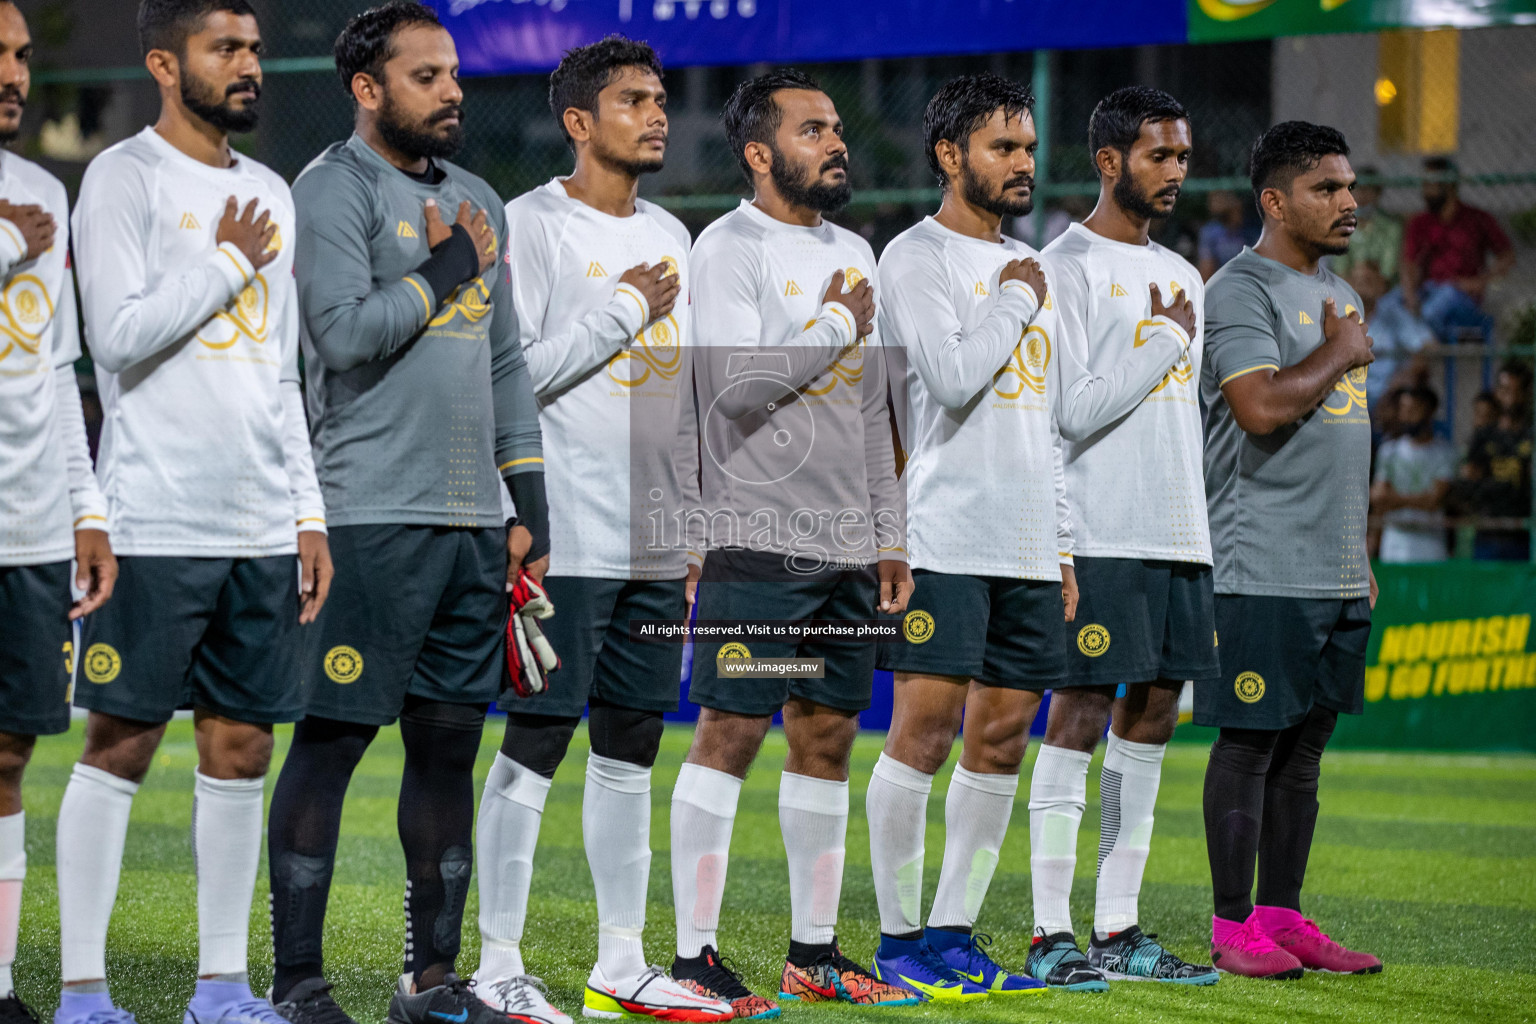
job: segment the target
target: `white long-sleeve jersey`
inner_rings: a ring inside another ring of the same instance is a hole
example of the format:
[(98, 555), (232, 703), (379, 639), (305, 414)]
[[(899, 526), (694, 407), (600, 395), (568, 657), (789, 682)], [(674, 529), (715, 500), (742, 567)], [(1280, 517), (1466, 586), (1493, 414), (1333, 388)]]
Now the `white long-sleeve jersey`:
[[(1061, 395), (1058, 419), (1065, 446), (1066, 489), (1077, 555), (1212, 563), (1202, 469), (1203, 435), (1198, 395), (1204, 331), (1204, 286), (1194, 266), (1156, 242), (1143, 246), (1113, 241), (1075, 223), (1045, 249), (1058, 321)], [(1151, 317), (1150, 285), (1156, 283), (1166, 303), (1176, 290), (1190, 295), (1198, 318), (1193, 340), (1168, 317)]]
[(1013, 280), (999, 285), (999, 272), (1010, 261), (1039, 255), (1030, 246), (1006, 236), (1000, 244), (958, 234), (929, 217), (890, 241), (879, 262), (880, 323), (902, 431), (910, 565), (936, 572), (1059, 581), (1061, 563), (1071, 563), (1072, 537), (1066, 503), (1061, 441), (1056, 426), (1057, 393), (1056, 320), (1049, 285), (1044, 309), (1029, 286)]
[(875, 262), (870, 246), (858, 235), (829, 223), (805, 227), (779, 222), (746, 202), (706, 228), (694, 245), (691, 263), (698, 405), (701, 422), (703, 506), (709, 515), (708, 546), (802, 555), (795, 565), (866, 565), (880, 559), (905, 560), (904, 503), (895, 472), (886, 373), (877, 330), (860, 340), (850, 310), (840, 302), (822, 303), (833, 273), (843, 271), (847, 288), (874, 274)]
[[(297, 371), (298, 321), (293, 272), (294, 208), (287, 186), (278, 175), (244, 155), (225, 170), (194, 161), (148, 128), (99, 155), (86, 171), (74, 217), (74, 235), (88, 343), (94, 357), (105, 416), (97, 473), (107, 499), (114, 549), (118, 554), (205, 557), (251, 557), (293, 553), (299, 530), (324, 530), (324, 510), (315, 474)], [(243, 207), (253, 199), (277, 221), (276, 258), (258, 272), (232, 243), (217, 244), (216, 229), (230, 195)]]
[[(507, 203), (508, 256), (519, 337), (538, 398), (551, 531), (551, 573), (556, 575), (636, 579), (676, 579), (687, 572), (686, 512), (698, 505), (698, 434), (693, 397), (688, 296), (690, 235), (679, 220), (653, 204), (639, 199), (632, 217), (612, 217), (570, 196), (558, 178)], [(652, 324), (644, 295), (630, 285), (615, 283), (626, 270), (643, 263), (672, 265), (679, 277), (680, 293), (671, 313)]]
[(14, 205), (39, 205), (53, 216), (58, 226), (54, 246), (35, 260), (26, 260), (26, 244), (17, 226), (0, 219), (0, 408), (0, 566), (47, 564), (74, 557), (74, 529), (107, 529), (107, 509), (92, 470), (73, 363), (80, 355), (73, 276), (69, 260), (67, 195), (63, 183), (35, 164), (8, 152), (0, 154), (0, 197)]

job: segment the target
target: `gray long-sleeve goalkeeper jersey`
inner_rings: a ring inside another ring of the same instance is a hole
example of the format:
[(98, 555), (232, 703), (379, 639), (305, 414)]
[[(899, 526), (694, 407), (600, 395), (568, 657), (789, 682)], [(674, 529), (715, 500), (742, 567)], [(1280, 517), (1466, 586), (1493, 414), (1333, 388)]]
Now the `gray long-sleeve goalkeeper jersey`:
[(506, 236), (503, 204), (487, 183), (450, 163), (436, 162), (444, 175), (433, 185), (406, 176), (355, 135), (321, 153), (292, 187), (297, 210), (296, 272), (315, 459), (330, 525), (400, 523), (471, 527), (499, 526), (504, 522), (499, 475), (543, 470), (537, 407), (517, 332), (505, 262), (499, 261), (437, 305), (427, 281), (412, 271), (429, 257), (423, 204), (435, 198), (444, 221), (451, 223), (462, 199), (487, 212), (499, 252)]

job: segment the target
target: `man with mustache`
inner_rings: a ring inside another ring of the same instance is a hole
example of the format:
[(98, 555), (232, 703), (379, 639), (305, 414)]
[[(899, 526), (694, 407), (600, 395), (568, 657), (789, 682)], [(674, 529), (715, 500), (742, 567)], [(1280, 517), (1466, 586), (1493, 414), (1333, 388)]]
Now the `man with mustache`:
[[(880, 611), (900, 612), (910, 593), (888, 409), (885, 367), (874, 329), (873, 254), (862, 237), (824, 221), (851, 199), (842, 122), (829, 96), (804, 73), (782, 68), (741, 84), (722, 114), (731, 148), (754, 194), (700, 234), (691, 260), (698, 399), (704, 437), (702, 488), (711, 534), (698, 597), (698, 622), (869, 621)], [(861, 710), (870, 705), (874, 656), (873, 643), (758, 638), (697, 638), (689, 698), (701, 706), (699, 723), (673, 795), (671, 823), (673, 890), (679, 932), (672, 976), (731, 1004), (740, 1020), (778, 1016), (777, 1004), (750, 992), (719, 955), (716, 938), (732, 828), (744, 779), (777, 712), (782, 710), (789, 751), (779, 787), (779, 816), (790, 873), (791, 939), (780, 985), (781, 998), (892, 1007), (917, 1002), (912, 992), (883, 983), (840, 951), (834, 934), (842, 880), (848, 809), (848, 764)], [(734, 670), (753, 658), (821, 658), (823, 675), (740, 677)]]
[[(1148, 853), (1165, 746), (1174, 731), (1183, 681), (1208, 676), (1216, 667), (1209, 544), (1201, 478), (1201, 421), (1196, 390), (1203, 342), (1196, 315), (1204, 288), (1195, 267), (1149, 238), (1151, 226), (1171, 214), (1188, 165), (1192, 133), (1188, 113), (1171, 95), (1148, 87), (1126, 87), (1100, 101), (1089, 122), (1089, 147), (1102, 185), (1096, 207), (1083, 224), (1072, 226), (1045, 250), (1057, 307), (1061, 388), (1059, 419), (1080, 596), (1065, 677), (1055, 688), (1044, 739), (1033, 771), (1029, 808), (1035, 934), (1026, 970), (1049, 984), (1079, 991), (1103, 990), (1107, 978), (1204, 985), (1218, 979), (1213, 968), (1183, 962), (1139, 928), (1138, 896)], [(1110, 729), (1102, 768), (1100, 841), (1094, 923), (1086, 958), (1075, 943), (1069, 905), (1089, 763), (1107, 725)]]
[(57, 818), (57, 861), (64, 989), (55, 1021), (130, 1022), (132, 1014), (113, 1006), (106, 984), (105, 945), (134, 795), (175, 710), (193, 707), (198, 751), (192, 831), (197, 874), (199, 949), (198, 982), (185, 1018), (190, 1024), (278, 1022), (269, 1004), (252, 996), (247, 977), (248, 918), (262, 840), (263, 784), (273, 746), (272, 725), (303, 716), (299, 676), (300, 625), (313, 621), (325, 601), (331, 575), (324, 507), (315, 474), (299, 386), (297, 300), (293, 280), (295, 217), (288, 187), (276, 173), (231, 149), (229, 135), (254, 129), (261, 86), (260, 29), (247, 0), (144, 0), (138, 11), (139, 36), (162, 102), (159, 121), (97, 157), (85, 173), (73, 226), (84, 318), (105, 414), (98, 465), (120, 567), (116, 598), (87, 619), (75, 703), (90, 709), (83, 756), (73, 771)]
[(632, 623), (686, 619), (685, 577), (697, 574), (698, 557), (650, 527), (697, 501), (698, 451), (686, 295), (690, 235), (678, 219), (636, 195), (641, 175), (662, 169), (668, 125), (661, 64), (649, 45), (616, 36), (567, 52), (550, 79), (550, 108), (575, 156), (575, 170), (507, 203), (507, 250), (518, 333), (537, 394), (548, 469), (551, 534), (550, 570), (542, 582), (557, 611), (544, 630), (563, 663), (550, 688), (525, 699), (505, 694), (506, 731), (485, 785), (478, 822), (481, 958), (476, 993), (500, 1010), (542, 1024), (569, 1024), (525, 972), (520, 946), (543, 804), (584, 709), (591, 709), (582, 830), (596, 894), (599, 957), (586, 985), (585, 1008), (603, 1014), (628, 1013), (682, 1021), (730, 1020), (732, 1007), (686, 988), (646, 964), (642, 942), (650, 862), (650, 778), (662, 736), (662, 712), (677, 709), (682, 645), (631, 640)]
[(1220, 970), (1252, 977), (1297, 978), (1304, 969), (1359, 974), (1380, 972), (1380, 959), (1343, 948), (1301, 914), (1300, 895), (1318, 812), (1319, 761), (1340, 713), (1359, 714), (1363, 708), (1365, 659), (1376, 589), (1366, 551), (1371, 435), (1364, 380), (1373, 352), (1356, 291), (1319, 261), (1347, 252), (1356, 223), (1348, 145), (1335, 128), (1288, 121), (1264, 131), (1251, 150), (1251, 187), (1265, 226), (1258, 244), (1229, 262), (1207, 285), (1208, 355), (1200, 383), (1208, 411), (1204, 474), (1215, 558), (1216, 623), (1221, 642), (1221, 671), (1195, 685), (1195, 722), (1220, 728), (1205, 777), (1204, 816), (1214, 895), (1212, 958)]
[[(7, 150), (0, 153), (0, 449), (0, 1021), (32, 1022), (38, 1019), (16, 992), (11, 973), (18, 942), (26, 859), (22, 782), (37, 736), (66, 732), (70, 723), (70, 684), (74, 654), (71, 622), (94, 611), (110, 597), (118, 570), (106, 531), (108, 511), (92, 470), (74, 365), (81, 351), (67, 241), (68, 201), (63, 183), (37, 165)], [(0, 145), (16, 141), (30, 87), (30, 64), (34, 50), (26, 20), (16, 5), (0, 2)], [(71, 575), (83, 598), (71, 598)]]
[[(1066, 629), (1077, 601), (1055, 410), (1057, 329), (1050, 294), (1034, 250), (1000, 232), (1004, 216), (1024, 216), (1032, 208), (1035, 132), (1029, 88), (983, 73), (950, 80), (930, 101), (924, 119), (926, 156), (944, 194), (939, 212), (892, 240), (879, 261), (880, 331), (891, 352), (905, 354), (906, 378), (895, 382), (903, 437), (909, 548), (916, 586), (905, 620), (905, 643), (880, 645), (879, 665), (894, 671), (894, 718), (865, 796), (882, 939), (872, 967), (881, 978), (940, 1000), (1043, 993), (1045, 984), (1001, 969), (984, 951), (989, 937), (972, 934), (1011, 816), (1029, 729), (1045, 689), (1059, 680), (1066, 663)], [(948, 785), (943, 865), (926, 930), (920, 920), (927, 803), (935, 775), (947, 760), (964, 716), (964, 749)]]
[[(396, 0), (352, 17), (334, 44), (338, 75), (355, 108), (355, 133), (324, 151), (296, 181), (298, 290), (317, 467), (331, 517), (338, 587), (308, 643), (303, 664), (306, 707), (274, 792), (268, 834), (275, 960), (273, 998), (279, 1012), (294, 1024), (335, 1024), (347, 1020), (324, 981), (321, 941), (343, 805), (351, 774), (380, 727), (398, 719), (405, 755), (397, 824), (406, 863), (405, 967), (388, 1012), (395, 1024), (505, 1022), (454, 971), (472, 865), (473, 769), (486, 709), (502, 686), (509, 587), (523, 569), (542, 576), (549, 544), (537, 413), (499, 247), (506, 235), (502, 205), (488, 184), (447, 161), (463, 140), (456, 46), (428, 6)], [(508, 531), (502, 507), (503, 479), (516, 501), (519, 524)]]

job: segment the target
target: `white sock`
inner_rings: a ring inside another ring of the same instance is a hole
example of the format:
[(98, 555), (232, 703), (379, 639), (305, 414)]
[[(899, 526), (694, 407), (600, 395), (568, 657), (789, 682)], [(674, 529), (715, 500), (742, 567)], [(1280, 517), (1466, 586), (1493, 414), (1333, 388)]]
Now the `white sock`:
[(1087, 772), (1092, 758), (1091, 754), (1042, 744), (1033, 771), (1029, 805), (1030, 817), (1031, 867), (1035, 934), (1073, 932), (1069, 904), (1076, 859), (1077, 837), (1085, 805)]
[(482, 940), (480, 965), (475, 977), (495, 980), (525, 973), (520, 947), (526, 916), (533, 861), (542, 815), (552, 781), (498, 752), (488, 775), (478, 811), (476, 841), (478, 857), (479, 928)]
[(679, 957), (697, 957), (705, 945), (714, 946), (725, 882), (730, 840), (742, 785), (741, 778), (687, 762), (680, 769), (672, 799), (670, 824), (672, 873)]
[(581, 819), (586, 852), (595, 885), (598, 922), (598, 966), (609, 979), (633, 977), (646, 969), (642, 942), (651, 854), (650, 843), (650, 768), (589, 753)]
[(1006, 834), (1019, 784), (1018, 774), (974, 774), (956, 763), (946, 798), (946, 838), (943, 864), (928, 922), (929, 927), (973, 927), (999, 861), (1000, 849)]
[(789, 866), (793, 942), (828, 946), (834, 939), (845, 857), (845, 844), (849, 806), (849, 782), (833, 781), (785, 772), (781, 776), (779, 795), (779, 818)]
[(56, 867), (60, 921), (62, 982), (105, 981), (105, 948), (108, 926), (118, 887), (131, 806), (139, 785), (96, 768), (79, 763), (75, 764), (58, 812), (56, 836)]
[(247, 953), (251, 904), (260, 857), (263, 829), (263, 778), (225, 780), (213, 779), (195, 770), (192, 835), (197, 884), (199, 936), (199, 975), (243, 975), (248, 969)]
[(1102, 939), (1137, 924), (1139, 891), (1149, 850), (1154, 821), (1154, 810), (1166, 746), (1162, 744), (1146, 744), (1120, 739), (1111, 731), (1108, 736), (1101, 778), (1101, 834), (1099, 852), (1094, 931)]
[(12, 970), (18, 942), (22, 889), (26, 866), (24, 811), (0, 818), (0, 999), (14, 993)]
[(881, 931), (890, 935), (904, 935), (921, 930), (921, 911), (926, 811), (934, 777), (894, 759), (882, 752), (873, 770), (866, 794), (866, 812), (870, 837), (871, 860)]

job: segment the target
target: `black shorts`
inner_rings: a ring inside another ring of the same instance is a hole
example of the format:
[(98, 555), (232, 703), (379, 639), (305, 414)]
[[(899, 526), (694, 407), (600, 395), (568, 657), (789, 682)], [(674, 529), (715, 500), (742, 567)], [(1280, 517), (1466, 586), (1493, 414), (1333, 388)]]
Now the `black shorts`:
[(556, 613), (539, 624), (563, 664), (551, 675), (545, 692), (521, 700), (509, 690), (502, 695), (498, 706), (512, 713), (578, 718), (592, 697), (628, 709), (662, 712), (677, 710), (679, 702), (682, 644), (671, 642), (641, 642), (630, 639), (631, 620), (680, 620), (687, 617), (685, 580), (641, 581), (598, 578), (549, 576), (543, 582)]
[[(787, 572), (783, 556), (726, 548), (708, 553), (697, 593), (697, 618), (703, 620), (871, 620), (876, 617), (879, 585), (875, 566), (851, 569), (827, 568), (804, 574)], [(839, 710), (857, 712), (870, 707), (875, 659), (875, 644), (814, 641), (798, 643), (764, 641), (732, 645), (734, 655), (745, 658), (824, 658), (824, 679), (720, 677), (715, 663), (725, 643), (700, 643), (695, 646), (689, 701), (711, 709), (747, 715), (773, 715), (793, 696)]]
[(298, 661), (300, 648), (298, 563), (295, 554), (246, 559), (132, 556), (119, 557), (119, 574), (112, 598), (85, 621), (75, 705), (121, 718), (150, 723), (167, 722), (178, 709), (199, 708), (245, 723), (266, 724), (295, 721), (304, 715)]
[(23, 736), (51, 735), (67, 731), (70, 723), (70, 684), (74, 656), (73, 627), (68, 617), (72, 604), (70, 584), (71, 564), (69, 560), (41, 565), (0, 567), (0, 732)]
[(1363, 713), (1365, 658), (1372, 623), (1368, 598), (1343, 600), (1219, 594), (1216, 598), (1216, 615), (1221, 657), (1221, 672), (1195, 682), (1194, 722), (1199, 725), (1262, 730), (1282, 730), (1301, 722), (1315, 704), (1346, 714)]
[(917, 568), (913, 572), (916, 588), (902, 618), (904, 642), (877, 645), (877, 667), (894, 671), (963, 677), (990, 685), (1021, 689), (1045, 689), (1057, 685), (1065, 672), (1067, 635), (1064, 622), (1060, 582), (939, 573)]
[(1207, 678), (1218, 673), (1212, 567), (1196, 563), (1078, 556), (1074, 563), (1080, 597), (1074, 621), (1068, 626), (1071, 639), (1066, 677), (1060, 686), (1116, 686), (1166, 680), (1176, 681)]
[(369, 524), (330, 528), (330, 549), (336, 572), (329, 598), (306, 640), (303, 673), (308, 715), (364, 724), (386, 725), (398, 718), (407, 694), (434, 701), (488, 706), (499, 694), (504, 673), (504, 637), (509, 604), (506, 592), (506, 531), (502, 528), (458, 528), (397, 524)]

